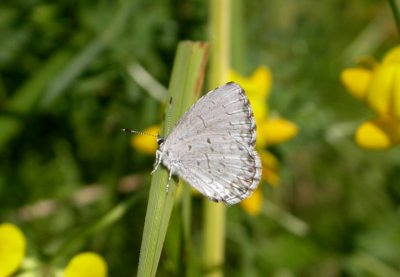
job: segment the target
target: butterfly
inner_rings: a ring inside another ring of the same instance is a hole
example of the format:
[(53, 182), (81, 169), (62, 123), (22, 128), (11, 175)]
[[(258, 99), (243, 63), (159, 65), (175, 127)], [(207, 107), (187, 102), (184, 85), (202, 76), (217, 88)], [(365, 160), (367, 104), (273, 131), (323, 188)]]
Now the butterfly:
[(157, 170), (160, 164), (166, 167), (169, 171), (169, 181), (174, 174), (180, 177), (201, 193), (214, 202), (223, 202), (229, 205), (235, 204), (248, 197), (257, 186), (261, 178), (262, 170), (260, 158), (255, 148), (256, 138), (256, 123), (250, 103), (243, 89), (236, 83), (230, 82), (209, 92), (198, 100), (180, 119), (167, 137), (158, 137), (159, 148), (156, 152), (156, 160), (153, 172)]

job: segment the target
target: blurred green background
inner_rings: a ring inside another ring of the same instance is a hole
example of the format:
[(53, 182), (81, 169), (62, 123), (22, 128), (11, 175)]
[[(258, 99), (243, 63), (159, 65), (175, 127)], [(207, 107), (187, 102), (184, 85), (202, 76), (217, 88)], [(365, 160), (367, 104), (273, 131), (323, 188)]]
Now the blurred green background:
[[(72, 255), (90, 250), (101, 254), (108, 262), (110, 276), (132, 276), (136, 273), (148, 194), (150, 175), (154, 158), (137, 152), (130, 145), (130, 136), (120, 132), (122, 127), (140, 130), (161, 121), (161, 103), (151, 93), (162, 92), (155, 83), (143, 83), (143, 74), (131, 68), (143, 68), (163, 86), (167, 88), (177, 44), (182, 40), (207, 40), (208, 1), (193, 0), (149, 1), (63, 1), (20, 0), (0, 2), (0, 222), (12, 222), (19, 226), (28, 238), (28, 256), (46, 265), (63, 268)], [(389, 5), (386, 1), (358, 0), (300, 1), (283, 0), (279, 1), (245, 1), (241, 11), (242, 28), (232, 32), (234, 50), (243, 54), (233, 59), (235, 70), (248, 75), (260, 64), (268, 65), (273, 75), (273, 85), (269, 105), (270, 113), (278, 113), (296, 123), (301, 131), (293, 140), (270, 149), (280, 160), (281, 185), (274, 188), (263, 186), (266, 200), (265, 212), (257, 217), (249, 216), (238, 205), (228, 209), (226, 264), (224, 268), (226, 276), (400, 276), (400, 150), (370, 151), (360, 149), (353, 141), (354, 128), (374, 115), (366, 106), (349, 95), (339, 81), (341, 69), (355, 64), (360, 57), (372, 54), (379, 60), (386, 51), (398, 43), (398, 35)], [(174, 257), (174, 237), (167, 236), (165, 250), (161, 258), (158, 276), (177, 276), (185, 257)], [(201, 253), (201, 197), (195, 197), (193, 202), (192, 227), (193, 248)], [(308, 232), (298, 234), (285, 224), (280, 214), (288, 215), (308, 226)], [(174, 211), (169, 232), (178, 232), (179, 227), (173, 224), (180, 211)], [(109, 215), (107, 223), (100, 225), (97, 220), (105, 215)], [(122, 209), (110, 214), (117, 207)]]

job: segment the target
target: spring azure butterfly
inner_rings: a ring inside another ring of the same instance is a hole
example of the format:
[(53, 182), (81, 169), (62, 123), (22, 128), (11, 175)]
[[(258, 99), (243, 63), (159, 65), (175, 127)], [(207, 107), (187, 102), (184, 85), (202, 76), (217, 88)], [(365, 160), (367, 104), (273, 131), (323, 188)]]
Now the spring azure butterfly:
[(235, 204), (248, 197), (257, 186), (260, 180), (262, 170), (260, 158), (255, 149), (256, 135), (256, 122), (248, 99), (243, 89), (237, 84), (232, 81), (211, 91), (199, 99), (181, 118), (167, 137), (158, 137), (159, 148), (156, 153), (156, 160), (153, 172), (162, 164), (169, 170), (169, 181), (172, 175), (178, 175), (197, 190), (210, 199), (216, 202), (223, 202), (229, 205)]

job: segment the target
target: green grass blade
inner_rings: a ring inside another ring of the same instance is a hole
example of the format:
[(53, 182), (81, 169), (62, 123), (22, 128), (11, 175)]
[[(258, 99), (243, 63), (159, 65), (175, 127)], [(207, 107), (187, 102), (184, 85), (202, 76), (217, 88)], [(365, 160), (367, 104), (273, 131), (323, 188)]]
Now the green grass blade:
[[(204, 77), (204, 71), (208, 53), (208, 44), (203, 42), (192, 42), (186, 41), (179, 44), (171, 78), (167, 99), (168, 103), (172, 97), (171, 105), (166, 105), (166, 119), (162, 129), (162, 136), (169, 132), (180, 117), (191, 105), (200, 93)], [(155, 276), (157, 269), (165, 237), (174, 201), (177, 185), (174, 179), (170, 181), (168, 194), (166, 191), (166, 187), (168, 176), (167, 169), (161, 168), (153, 175), (150, 191), (143, 234), (138, 271), (138, 276)]]
[(72, 251), (79, 248), (79, 245), (88, 237), (93, 234), (98, 233), (107, 228), (108, 228), (123, 218), (133, 204), (136, 204), (138, 200), (143, 198), (145, 190), (141, 190), (134, 194), (126, 200), (120, 203), (115, 206), (110, 210), (93, 222), (85, 225), (80, 228), (75, 232), (67, 236), (63, 241), (58, 248), (55, 249), (54, 253), (50, 253), (53, 264), (59, 259), (71, 254)]

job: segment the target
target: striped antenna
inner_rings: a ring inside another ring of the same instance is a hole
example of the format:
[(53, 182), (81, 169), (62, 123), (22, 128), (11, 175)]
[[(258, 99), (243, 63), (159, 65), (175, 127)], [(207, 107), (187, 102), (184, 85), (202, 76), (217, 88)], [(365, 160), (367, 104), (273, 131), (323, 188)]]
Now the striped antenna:
[(150, 136), (157, 138), (158, 138), (158, 135), (151, 134), (146, 132), (138, 131), (133, 130), (125, 128), (122, 128), (122, 131), (125, 132), (133, 134), (145, 135)]

